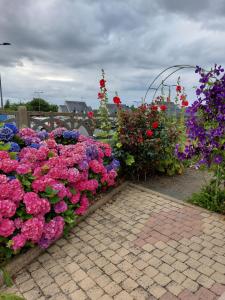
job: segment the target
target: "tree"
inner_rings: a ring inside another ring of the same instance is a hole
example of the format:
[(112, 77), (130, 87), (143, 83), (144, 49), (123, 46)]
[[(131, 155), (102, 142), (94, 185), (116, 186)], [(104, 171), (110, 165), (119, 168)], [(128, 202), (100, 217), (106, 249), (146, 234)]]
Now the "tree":
[(53, 104), (51, 104), (45, 100), (40, 98), (32, 98), (34, 99), (28, 102), (12, 103), (11, 104), (9, 100), (7, 100), (4, 106), (4, 109), (13, 111), (17, 111), (19, 106), (26, 106), (28, 111), (37, 111), (50, 112), (48, 111), (57, 112), (58, 110), (58, 106)]
[(49, 104), (47, 101), (41, 98), (33, 98), (33, 100), (29, 102), (27, 102), (26, 106), (29, 111), (42, 111), (46, 112), (51, 111), (57, 112), (58, 110), (58, 106), (56, 105)]

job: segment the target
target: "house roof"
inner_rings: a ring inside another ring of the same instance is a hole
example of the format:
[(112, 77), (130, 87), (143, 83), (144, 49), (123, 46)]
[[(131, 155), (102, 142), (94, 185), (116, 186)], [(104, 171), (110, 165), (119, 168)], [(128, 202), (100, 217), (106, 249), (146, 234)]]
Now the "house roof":
[(88, 108), (85, 102), (81, 101), (65, 101), (65, 105), (66, 105), (69, 112), (75, 112), (80, 113), (87, 112), (88, 110)]
[[(111, 104), (107, 104), (107, 107), (110, 115), (115, 115), (118, 109), (117, 105), (113, 103), (109, 103)], [(124, 104), (121, 105), (122, 109), (129, 109), (129, 106), (128, 106)]]
[(69, 112), (67, 106), (65, 105), (59, 105), (59, 111), (64, 113), (65, 111), (65, 113), (68, 112)]

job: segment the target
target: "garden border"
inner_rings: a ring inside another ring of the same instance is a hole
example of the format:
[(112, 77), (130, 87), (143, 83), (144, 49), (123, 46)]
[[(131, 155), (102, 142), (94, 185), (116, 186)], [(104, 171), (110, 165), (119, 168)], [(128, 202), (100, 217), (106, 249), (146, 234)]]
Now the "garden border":
[[(19, 255), (15, 257), (4, 266), (3, 269), (12, 277), (16, 275), (19, 271), (29, 264), (35, 259), (41, 255), (45, 250), (40, 248), (36, 245), (35, 247), (29, 250), (25, 253)], [(75, 222), (75, 226), (81, 222), (94, 212), (99, 208), (104, 205), (111, 200), (113, 200), (113, 197), (126, 187), (129, 183), (127, 181), (123, 182), (112, 190), (104, 194), (99, 194), (100, 198), (97, 202), (90, 206), (85, 215), (78, 217), (78, 218)], [(4, 285), (3, 274), (1, 270), (0, 273), (0, 287)]]

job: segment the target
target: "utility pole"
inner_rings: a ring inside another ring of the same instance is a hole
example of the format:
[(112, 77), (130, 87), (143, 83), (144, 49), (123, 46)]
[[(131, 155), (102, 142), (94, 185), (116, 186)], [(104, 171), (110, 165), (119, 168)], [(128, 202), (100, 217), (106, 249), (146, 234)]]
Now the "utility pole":
[(1, 77), (1, 73), (0, 75), (0, 92), (1, 104), (1, 108), (4, 109), (3, 97), (2, 92), (2, 86)]
[[(0, 91), (1, 105), (2, 110), (4, 107), (3, 97), (2, 90), (1, 73), (0, 76)], [(12, 43), (5, 42), (4, 43), (0, 43), (0, 46), (10, 46), (11, 44)]]

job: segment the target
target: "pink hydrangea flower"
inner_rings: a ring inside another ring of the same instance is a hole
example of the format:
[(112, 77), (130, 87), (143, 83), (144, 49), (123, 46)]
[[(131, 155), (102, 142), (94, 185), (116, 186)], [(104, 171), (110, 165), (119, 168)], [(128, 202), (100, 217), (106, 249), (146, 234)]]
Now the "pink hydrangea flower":
[(25, 164), (19, 164), (16, 170), (17, 173), (20, 174), (26, 174), (31, 172), (32, 170), (31, 165), (27, 163), (23, 163)]
[(26, 242), (26, 237), (22, 234), (18, 234), (12, 238), (12, 247), (14, 251), (21, 249), (25, 244)]
[(76, 185), (77, 189), (81, 191), (89, 190), (90, 191), (95, 192), (98, 187), (98, 185), (99, 185), (97, 180), (93, 179), (89, 180), (87, 180), (78, 182)]
[(80, 197), (81, 195), (79, 191), (77, 194), (76, 192), (75, 196), (74, 194), (70, 200), (72, 204), (76, 204), (80, 201)]
[(13, 216), (14, 216), (15, 213), (17, 208), (14, 202), (13, 202), (9, 200), (0, 200), (0, 214), (4, 217), (9, 218)]
[(44, 225), (43, 234), (39, 242), (39, 245), (40, 247), (45, 249), (46, 248), (59, 238), (60, 238), (63, 233), (64, 225), (64, 219), (60, 216), (58, 216), (54, 218), (48, 223), (47, 223)]
[(61, 200), (61, 201), (55, 204), (54, 209), (54, 210), (57, 214), (65, 212), (68, 208), (68, 207), (65, 201)]
[(14, 220), (14, 224), (17, 229), (20, 229), (22, 227), (23, 221), (21, 218), (17, 218)]
[(87, 210), (89, 206), (89, 202), (87, 197), (84, 195), (83, 195), (80, 202), (80, 207), (75, 210), (75, 214), (80, 215), (84, 215)]
[(0, 184), (7, 183), (8, 179), (6, 175), (0, 174)]
[(0, 160), (6, 159), (10, 159), (9, 153), (6, 151), (0, 151)]
[(31, 219), (29, 219), (22, 224), (21, 232), (26, 239), (31, 241), (35, 243), (37, 243), (40, 239), (42, 235), (44, 227), (44, 220), (41, 218), (35, 217)]
[(4, 237), (8, 237), (13, 234), (14, 230), (15, 230), (15, 226), (13, 221), (9, 219), (2, 219), (0, 223), (0, 236)]
[(39, 215), (39, 214), (43, 215), (49, 212), (50, 210), (50, 205), (49, 201), (43, 198), (40, 198), (36, 193), (32, 192), (29, 192), (25, 194), (23, 200), (24, 203), (26, 208), (26, 212), (29, 214), (35, 215)]
[(18, 161), (10, 159), (2, 159), (4, 160), (0, 160), (0, 170), (1, 170), (5, 173), (10, 173), (14, 171), (15, 171), (19, 164)]
[(104, 166), (102, 165), (104, 164), (102, 164), (96, 160), (92, 160), (89, 162), (89, 166), (93, 172), (97, 174), (101, 173), (105, 173), (106, 171)]

